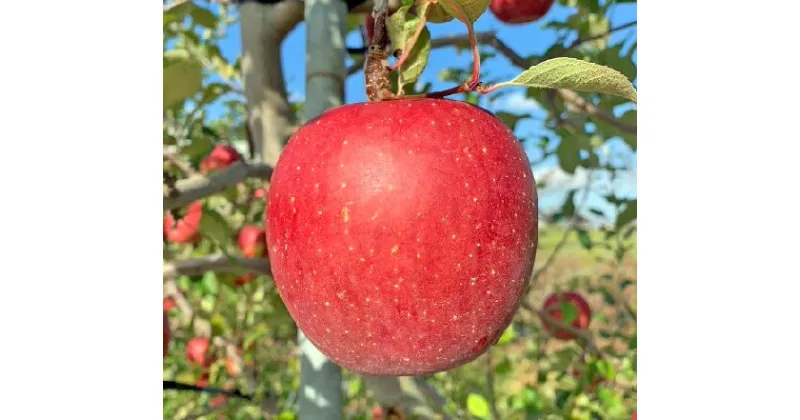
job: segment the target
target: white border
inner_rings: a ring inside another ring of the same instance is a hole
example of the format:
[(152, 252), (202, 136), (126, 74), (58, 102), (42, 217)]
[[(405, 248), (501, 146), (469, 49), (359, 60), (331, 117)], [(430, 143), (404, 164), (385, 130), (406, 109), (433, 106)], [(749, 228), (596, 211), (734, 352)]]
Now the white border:
[(798, 3), (773, 1), (754, 3), (679, 1), (668, 2), (641, 1), (638, 6), (639, 158), (638, 306), (639, 310), (638, 404), (645, 420), (797, 418), (797, 348), (788, 344), (796, 335), (799, 236), (796, 207), (788, 205), (798, 192), (798, 129), (798, 97), (796, 54)]
[(2, 398), (11, 417), (48, 418), (80, 417), (90, 419), (129, 418), (162, 419), (162, 393), (157, 380), (162, 377), (162, 294), (161, 245), (162, 215), (159, 188), (161, 181), (162, 5), (157, 2), (20, 2), (4, 3), (0, 31), (3, 47), (0, 71), (2, 77), (3, 127), (0, 136), (5, 163), (0, 166), (4, 182), (2, 212), (3, 257), (0, 358), (5, 361)]
[[(798, 191), (798, 85), (794, 62), (798, 6), (791, 2), (750, 3), (740, 7), (728, 2), (641, 2), (639, 8), (640, 151), (639, 313), (639, 409), (647, 419), (787, 419), (794, 413), (799, 366), (790, 340), (796, 332), (798, 236), (797, 208), (790, 205)], [(5, 245), (1, 315), (3, 334), (0, 357), (5, 362), (2, 398), (39, 419), (80, 413), (83, 418), (107, 419), (110, 413), (148, 419), (161, 417), (160, 274), (161, 201), (159, 195), (161, 110), (161, 6), (156, 2), (10, 2), (3, 8), (3, 93), (2, 173), (5, 184), (1, 218)]]

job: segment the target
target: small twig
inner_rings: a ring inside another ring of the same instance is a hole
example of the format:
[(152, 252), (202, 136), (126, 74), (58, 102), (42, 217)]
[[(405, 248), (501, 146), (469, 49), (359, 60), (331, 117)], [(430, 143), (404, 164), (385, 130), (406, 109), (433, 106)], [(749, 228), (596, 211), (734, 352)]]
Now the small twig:
[(180, 318), (181, 325), (188, 325), (194, 314), (194, 312), (190, 304), (181, 292), (176, 282), (174, 277), (167, 277), (164, 282), (165, 294), (166, 296), (171, 297), (175, 300), (176, 304), (180, 311)]
[(203, 387), (195, 385), (182, 383), (174, 381), (163, 380), (163, 389), (168, 390), (187, 391), (204, 393), (225, 395), (231, 397), (252, 400), (252, 396), (243, 394), (238, 390), (227, 390), (211, 387)]
[(173, 164), (181, 170), (185, 175), (190, 176), (196, 176), (200, 174), (187, 163), (181, 160), (179, 155), (176, 154), (176, 153), (164, 151), (163, 156), (167, 160)]
[(199, 275), (208, 271), (237, 273), (244, 272), (250, 272), (271, 275), (269, 260), (265, 259), (229, 257), (222, 255), (213, 255), (197, 259), (165, 263), (163, 269), (163, 277), (168, 278), (174, 278), (183, 275)]
[(564, 330), (575, 336), (584, 343), (588, 351), (597, 355), (601, 355), (602, 354), (596, 344), (594, 343), (591, 331), (587, 329), (580, 329), (565, 323), (553, 317), (548, 313), (546, 311), (535, 308), (527, 302), (523, 301), (521, 307), (538, 315), (543, 321), (553, 325), (555, 328)]
[(566, 48), (565, 52), (577, 47), (584, 43), (596, 40), (610, 35), (615, 32), (629, 28), (636, 25), (638, 21), (632, 21), (609, 29), (607, 32), (585, 38), (579, 38), (574, 41)]
[(604, 121), (627, 133), (634, 134), (638, 133), (636, 125), (632, 125), (624, 122), (616, 118), (609, 112), (595, 106), (573, 91), (565, 89), (557, 89), (557, 93), (561, 96), (563, 100), (570, 103), (587, 114), (593, 117)]
[(559, 241), (553, 249), (545, 262), (536, 270), (532, 273), (530, 284), (534, 284), (543, 273), (548, 269), (555, 259), (556, 256), (567, 242), (569, 236), (574, 229), (574, 225), (570, 224), (565, 231)]
[(530, 288), (538, 279), (549, 267), (554, 261), (556, 256), (566, 243), (569, 236), (576, 228), (580, 220), (579, 211), (585, 207), (588, 201), (589, 193), (592, 182), (592, 176), (594, 172), (593, 170), (588, 172), (586, 184), (583, 188), (583, 196), (581, 202), (576, 206), (570, 219), (570, 223), (557, 244), (552, 251), (543, 265), (537, 270), (533, 272), (529, 284)]
[(271, 166), (263, 164), (248, 164), (239, 162), (223, 170), (214, 173), (209, 176), (197, 176), (177, 181), (175, 187), (178, 193), (178, 196), (164, 198), (163, 203), (164, 210), (169, 210), (185, 206), (192, 202), (223, 191), (227, 188), (240, 182), (247, 178), (258, 178), (266, 180), (270, 179), (273, 169)]
[(495, 385), (494, 370), (492, 352), (491, 347), (487, 353), (487, 378), (488, 396), (490, 409), (494, 420), (500, 420), (501, 418), (498, 412), (497, 408), (495, 390)]

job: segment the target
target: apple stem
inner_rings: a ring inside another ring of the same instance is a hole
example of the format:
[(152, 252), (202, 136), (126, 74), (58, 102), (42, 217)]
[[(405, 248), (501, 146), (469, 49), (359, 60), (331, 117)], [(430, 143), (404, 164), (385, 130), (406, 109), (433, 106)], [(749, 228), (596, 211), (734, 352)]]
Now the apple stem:
[(469, 40), (471, 47), (473, 59), (473, 71), (472, 76), (469, 83), (470, 90), (475, 90), (479, 84), (480, 68), (480, 57), (479, 53), (477, 40), (475, 32), (473, 26), (471, 22), (467, 22), (466, 24), (468, 32)]
[(385, 23), (388, 7), (385, 1), (376, 1), (375, 7), (373, 11), (374, 20), (374, 32), (366, 53), (364, 69), (366, 94), (368, 101), (377, 101), (391, 99), (395, 96), (391, 89), (390, 69), (388, 66), (388, 55), (386, 49), (388, 42)]
[(420, 22), (416, 30), (412, 37), (405, 43), (407, 44), (403, 46), (401, 55), (396, 61), (390, 68), (391, 71), (395, 71), (401, 67), (409, 56), (412, 50), (422, 31), (426, 27), (427, 15), (430, 8), (425, 8), (423, 13), (420, 17)]

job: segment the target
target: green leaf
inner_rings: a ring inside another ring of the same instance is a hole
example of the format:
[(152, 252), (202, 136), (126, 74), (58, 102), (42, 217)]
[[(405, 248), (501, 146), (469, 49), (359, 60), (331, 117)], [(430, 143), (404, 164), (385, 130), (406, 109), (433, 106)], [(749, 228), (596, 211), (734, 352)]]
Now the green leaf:
[(585, 249), (589, 250), (593, 247), (592, 241), (587, 231), (583, 230), (584, 229), (579, 229), (577, 232), (578, 239), (581, 244)]
[(568, 325), (572, 324), (574, 322), (578, 319), (578, 311), (574, 304), (570, 302), (560, 302), (559, 306), (562, 313), (562, 323)]
[(620, 72), (610, 68), (579, 59), (564, 57), (560, 57), (545, 61), (528, 69), (510, 81), (496, 85), (513, 85), (537, 88), (566, 89), (583, 92), (607, 93), (625, 98), (637, 102), (637, 93), (631, 82)]
[(573, 190), (568, 193), (568, 194), (562, 207), (562, 214), (566, 217), (571, 217), (574, 215), (575, 207), (574, 198), (577, 191)]
[(556, 150), (556, 154), (559, 159), (559, 165), (564, 171), (570, 174), (574, 174), (580, 161), (578, 142), (573, 139), (567, 138), (562, 138)]
[(599, 374), (604, 378), (611, 381), (615, 380), (616, 374), (616, 370), (613, 364), (605, 360), (598, 360), (594, 365), (598, 374)]
[(365, 20), (367, 15), (364, 13), (357, 14), (348, 14), (346, 20), (346, 33), (349, 33), (354, 30), (359, 30), (360, 26), (365, 24)]
[[(427, 7), (429, 8), (427, 17), (427, 21), (433, 23), (445, 23), (453, 20), (453, 16), (449, 14), (445, 8), (439, 3), (435, 3), (431, 5), (429, 2), (423, 3), (423, 7)], [(424, 6), (424, 4), (428, 4), (428, 6)]]
[[(295, 420), (297, 419), (297, 415), (293, 412), (288, 411), (284, 411), (279, 414), (276, 418), (276, 420)], [(259, 415), (261, 414), (260, 412)]]
[(509, 343), (516, 337), (516, 333), (513, 324), (506, 328), (506, 329), (499, 339), (497, 343), (499, 345), (504, 345)]
[(492, 0), (439, 0), (438, 3), (451, 15), (463, 23), (471, 25), (474, 22), (486, 11)]
[[(398, 83), (401, 90), (403, 85), (412, 84), (416, 81), (423, 71), (427, 64), (431, 45), (430, 33), (426, 27), (422, 27), (422, 31), (414, 44), (409, 55), (399, 69)], [(414, 16), (409, 13), (410, 6), (403, 6), (390, 17), (386, 21), (387, 30), (393, 48), (405, 49), (408, 42), (420, 27), (421, 21), (420, 16)]]
[(483, 397), (479, 395), (474, 393), (470, 393), (467, 398), (467, 408), (470, 414), (481, 419), (488, 419), (490, 414), (490, 409), (487, 401)]
[(193, 6), (193, 3), (190, 1), (183, 1), (185, 2), (175, 3), (169, 7), (164, 9), (163, 14), (163, 24), (165, 27), (171, 23), (176, 22), (180, 22), (186, 17)]
[(494, 114), (503, 121), (513, 132), (515, 129), (518, 122), (524, 119), (528, 118), (528, 115), (518, 114), (513, 113), (504, 111), (500, 111)]
[(605, 288), (601, 288), (600, 290), (604, 297), (604, 299), (605, 303), (609, 305), (613, 305), (616, 303), (616, 299), (614, 295), (608, 290)]
[(242, 346), (246, 349), (249, 349), (251, 345), (261, 338), (267, 335), (269, 331), (266, 323), (259, 323), (253, 327), (249, 330), (249, 334), (244, 338)]
[(358, 395), (362, 388), (363, 383), (360, 377), (357, 377), (349, 381), (348, 386), (348, 390), (347, 392), (348, 398), (353, 398)]
[(628, 203), (625, 209), (617, 215), (616, 226), (617, 231), (632, 221), (637, 218), (637, 200), (634, 199)]
[(222, 315), (218, 314), (213, 314), (210, 319), (210, 323), (212, 332), (212, 335), (217, 336), (221, 336), (225, 334), (229, 329), (227, 321)]
[(216, 15), (208, 9), (198, 6), (195, 4), (190, 11), (190, 15), (195, 23), (206, 28), (214, 29), (217, 25), (218, 19)]
[[(591, 13), (586, 16), (586, 20), (581, 26), (579, 33), (582, 38), (590, 38), (608, 33), (610, 28), (610, 22), (604, 14)], [(599, 49), (605, 49), (607, 45), (607, 41), (608, 35), (585, 43)]]
[(494, 368), (496, 374), (501, 375), (505, 375), (512, 371), (512, 367), (511, 362), (508, 358), (503, 358)]
[(173, 50), (164, 54), (163, 93), (163, 108), (167, 109), (179, 104), (199, 91), (202, 86), (202, 64), (198, 61), (190, 57), (187, 52), (180, 50)]
[(203, 275), (201, 283), (201, 287), (203, 291), (210, 295), (216, 295), (219, 290), (219, 283), (215, 273), (210, 271), (208, 271)]
[(204, 206), (203, 213), (200, 223), (200, 230), (204, 236), (211, 238), (221, 246), (224, 246), (233, 236), (233, 232), (230, 226), (218, 212), (210, 208)]

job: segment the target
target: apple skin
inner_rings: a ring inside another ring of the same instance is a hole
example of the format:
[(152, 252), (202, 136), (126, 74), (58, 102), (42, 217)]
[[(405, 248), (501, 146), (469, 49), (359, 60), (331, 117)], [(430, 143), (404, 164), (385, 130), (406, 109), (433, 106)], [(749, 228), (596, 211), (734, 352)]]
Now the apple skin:
[(206, 174), (229, 166), (241, 160), (241, 156), (236, 149), (228, 145), (217, 144), (212, 150), (203, 160), (200, 165), (201, 172)]
[(440, 99), (383, 101), (347, 105), (332, 109), (301, 127), (285, 147), (273, 174), (267, 206), (267, 244), (275, 283), (287, 309), (309, 340), (334, 362), (354, 372), (379, 376), (423, 375), (448, 370), (475, 359), (497, 341), (514, 316), (530, 276), (537, 245), (537, 196), (530, 164), (519, 141), (502, 121), (483, 109), (464, 102)]
[(243, 254), (247, 258), (259, 258), (267, 256), (266, 243), (266, 233), (264, 229), (256, 225), (245, 225), (240, 230), (238, 236), (238, 244)]
[(199, 227), (200, 229), (200, 221), (202, 217), (202, 202), (196, 201), (188, 205), (185, 215), (176, 222), (171, 214), (167, 214), (164, 219), (164, 237), (168, 242), (181, 244), (194, 243), (200, 240)]
[(634, 411), (632, 416), (632, 420), (637, 420), (637, 415), (636, 411)]
[(194, 337), (187, 343), (186, 352), (186, 357), (189, 362), (203, 367), (207, 367), (214, 361), (210, 358), (206, 357), (210, 345), (210, 341), (208, 338), (198, 337)]
[(533, 22), (544, 16), (552, 7), (554, 0), (492, 0), (490, 4), (489, 8), (496, 18), (500, 21), (507, 24), (524, 24)]
[[(575, 328), (580, 329), (584, 329), (588, 328), (592, 314), (591, 309), (588, 303), (580, 294), (572, 292), (565, 292), (560, 294), (555, 293), (548, 296), (544, 303), (543, 308), (550, 316), (558, 320), (563, 320), (563, 315), (560, 306), (561, 302), (570, 303), (574, 304), (578, 311), (578, 315), (571, 325)], [(560, 340), (571, 340), (577, 337), (571, 333), (543, 320), (543, 327), (554, 337)]]

